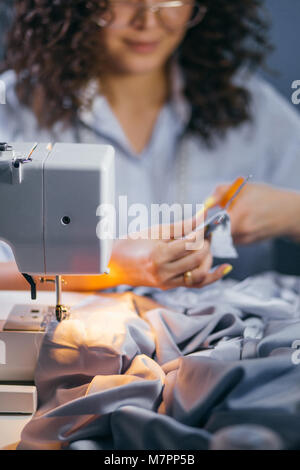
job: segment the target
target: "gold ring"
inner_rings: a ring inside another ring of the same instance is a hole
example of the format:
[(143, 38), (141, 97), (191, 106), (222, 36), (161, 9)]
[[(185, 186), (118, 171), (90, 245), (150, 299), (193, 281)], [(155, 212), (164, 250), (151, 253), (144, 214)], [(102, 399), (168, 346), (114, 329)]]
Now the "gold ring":
[(192, 286), (193, 284), (193, 279), (192, 272), (190, 271), (188, 271), (184, 273), (184, 282), (186, 286)]

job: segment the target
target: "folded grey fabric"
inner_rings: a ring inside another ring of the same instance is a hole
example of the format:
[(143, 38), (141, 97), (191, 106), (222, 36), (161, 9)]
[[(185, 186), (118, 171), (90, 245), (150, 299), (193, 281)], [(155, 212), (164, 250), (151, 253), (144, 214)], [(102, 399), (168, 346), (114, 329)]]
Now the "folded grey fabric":
[(238, 258), (238, 253), (234, 246), (231, 231), (231, 225), (230, 218), (229, 214), (225, 211), (221, 211), (218, 213), (222, 213), (226, 214), (226, 223), (221, 225), (213, 232), (211, 240), (211, 247), (212, 255), (216, 258)]
[[(299, 278), (268, 273), (241, 282), (223, 281), (204, 290), (186, 289), (170, 292), (147, 291), (147, 298), (131, 292), (115, 295), (95, 295), (73, 308), (71, 318), (60, 323), (52, 322), (48, 330), (40, 352), (35, 379), (38, 391), (38, 410), (23, 431), (18, 449), (191, 449), (214, 449), (215, 435), (225, 428), (239, 425), (246, 426), (254, 425), (262, 427), (277, 436), (281, 446), (286, 449), (300, 448), (300, 366), (295, 359), (295, 341), (300, 340)], [(177, 310), (169, 308), (172, 301), (177, 303)]]

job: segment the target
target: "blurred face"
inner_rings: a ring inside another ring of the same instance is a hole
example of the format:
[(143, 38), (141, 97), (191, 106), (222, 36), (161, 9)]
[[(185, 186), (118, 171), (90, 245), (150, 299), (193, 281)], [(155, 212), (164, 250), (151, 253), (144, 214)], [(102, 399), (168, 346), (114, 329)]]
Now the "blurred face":
[(195, 6), (193, 1), (176, 1), (168, 0), (163, 2), (156, 0), (149, 1), (139, 0), (111, 0), (109, 9), (99, 20), (99, 24), (102, 28), (102, 34), (108, 59), (108, 63), (114, 71), (133, 74), (145, 73), (153, 71), (164, 66), (169, 58), (176, 49), (184, 37), (189, 20), (192, 18)]

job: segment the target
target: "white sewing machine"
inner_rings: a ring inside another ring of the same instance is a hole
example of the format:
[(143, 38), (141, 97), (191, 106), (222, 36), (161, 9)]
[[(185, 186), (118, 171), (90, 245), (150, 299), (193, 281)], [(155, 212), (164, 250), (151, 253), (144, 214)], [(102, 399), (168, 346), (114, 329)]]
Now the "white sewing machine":
[[(97, 210), (101, 204), (114, 204), (114, 150), (111, 146), (78, 144), (48, 144), (20, 143), (0, 144), (0, 239), (11, 247), (19, 270), (28, 282), (31, 290), (31, 299), (36, 300), (36, 277), (45, 282), (55, 282), (56, 292), (56, 305), (31, 303), (12, 305), (7, 319), (0, 321), (0, 413), (32, 413), (35, 408), (35, 394), (32, 386), (27, 384), (33, 382), (37, 356), (48, 322), (56, 318), (60, 321), (68, 317), (68, 307), (64, 306), (61, 299), (61, 275), (88, 275), (106, 273), (113, 242), (112, 237), (99, 238), (96, 232), (99, 219)], [(52, 275), (56, 279), (48, 279)]]

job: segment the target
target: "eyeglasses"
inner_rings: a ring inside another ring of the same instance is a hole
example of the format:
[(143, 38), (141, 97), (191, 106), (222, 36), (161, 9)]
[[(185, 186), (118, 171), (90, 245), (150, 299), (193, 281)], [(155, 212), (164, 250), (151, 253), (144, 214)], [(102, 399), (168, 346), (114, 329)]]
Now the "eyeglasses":
[(206, 7), (198, 4), (192, 0), (171, 0), (150, 5), (147, 5), (142, 1), (111, 0), (107, 9), (96, 22), (101, 27), (107, 27), (115, 29), (123, 28), (133, 24), (139, 18), (144, 15), (148, 11), (155, 15), (160, 25), (166, 29), (171, 30), (190, 28), (201, 22), (207, 11)]

